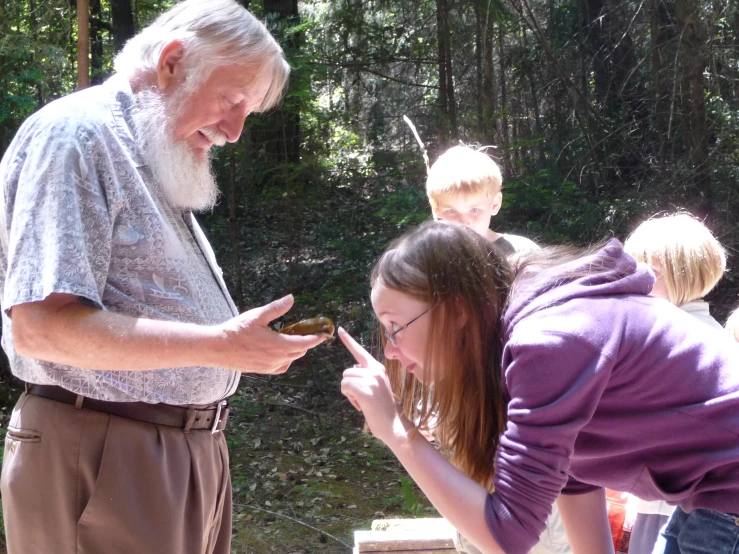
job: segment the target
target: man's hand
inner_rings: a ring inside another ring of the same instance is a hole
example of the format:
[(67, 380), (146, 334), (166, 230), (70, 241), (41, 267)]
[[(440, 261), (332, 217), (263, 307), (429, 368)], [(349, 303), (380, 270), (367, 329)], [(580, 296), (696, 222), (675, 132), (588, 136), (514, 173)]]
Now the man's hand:
[(307, 351), (323, 342), (325, 338), (317, 335), (299, 336), (280, 334), (269, 328), (269, 323), (287, 313), (295, 301), (291, 294), (269, 304), (248, 311), (218, 326), (219, 335), (224, 339), (219, 346), (219, 350), (216, 354), (221, 361), (215, 365), (250, 373), (269, 374), (280, 374), (285, 372), (294, 360), (305, 355)]

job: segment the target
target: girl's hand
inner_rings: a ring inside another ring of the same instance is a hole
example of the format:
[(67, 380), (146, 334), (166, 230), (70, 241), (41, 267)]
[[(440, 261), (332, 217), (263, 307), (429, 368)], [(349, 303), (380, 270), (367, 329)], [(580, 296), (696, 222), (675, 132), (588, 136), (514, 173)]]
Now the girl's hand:
[(341, 340), (357, 362), (355, 366), (344, 371), (341, 386), (341, 392), (346, 396), (356, 409), (364, 413), (367, 423), (372, 433), (383, 442), (388, 443), (399, 434), (405, 434), (407, 427), (395, 401), (387, 374), (383, 365), (377, 361), (341, 327), (337, 332)]

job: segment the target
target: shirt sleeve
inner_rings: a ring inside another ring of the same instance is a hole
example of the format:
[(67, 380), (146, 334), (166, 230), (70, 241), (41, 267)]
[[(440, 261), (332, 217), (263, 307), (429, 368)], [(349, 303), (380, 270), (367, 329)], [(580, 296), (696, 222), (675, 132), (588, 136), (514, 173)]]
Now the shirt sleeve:
[(8, 247), (8, 266), (1, 307), (7, 312), (15, 305), (46, 299), (51, 293), (68, 293), (83, 297), (99, 308), (103, 308), (102, 298), (110, 260), (112, 237), (112, 217), (109, 212), (102, 172), (98, 169), (104, 149), (98, 146), (95, 131), (73, 120), (61, 118), (51, 122), (39, 121), (33, 128), (24, 148), (19, 151), (14, 170), (6, 179), (5, 188)]
[(525, 342), (508, 341), (505, 356), (507, 362), (504, 377), (511, 399), (508, 405), (508, 422), (501, 439), (495, 462), (494, 492), (487, 497), (486, 520), (495, 539), (507, 554), (525, 554), (536, 544), (555, 500), (567, 483), (569, 465), (578, 433), (591, 419), (610, 377), (611, 363), (597, 348), (579, 337), (528, 328), (524, 334)]

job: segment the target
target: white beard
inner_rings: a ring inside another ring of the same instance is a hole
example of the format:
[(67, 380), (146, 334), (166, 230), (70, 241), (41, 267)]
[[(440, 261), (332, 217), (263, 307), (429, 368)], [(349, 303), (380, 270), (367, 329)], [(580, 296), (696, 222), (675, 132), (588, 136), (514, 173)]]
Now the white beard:
[(137, 136), (137, 141), (146, 162), (150, 167), (155, 181), (160, 187), (166, 199), (173, 207), (198, 211), (210, 210), (215, 206), (219, 193), (209, 154), (201, 158), (196, 156), (185, 141), (175, 141), (172, 137), (173, 123), (178, 120), (183, 107), (187, 105), (187, 94), (177, 93), (168, 99), (152, 89), (144, 89), (134, 94), (135, 102), (132, 117)]

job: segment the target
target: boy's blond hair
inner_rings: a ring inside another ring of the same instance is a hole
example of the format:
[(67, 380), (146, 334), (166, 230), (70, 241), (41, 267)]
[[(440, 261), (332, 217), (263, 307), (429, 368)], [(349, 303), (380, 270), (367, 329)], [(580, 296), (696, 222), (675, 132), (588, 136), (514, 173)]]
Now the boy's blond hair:
[(725, 325), (726, 329), (737, 342), (739, 342), (739, 307), (729, 315)]
[(458, 194), (469, 195), (482, 193), (491, 198), (502, 190), (502, 175), (499, 167), (488, 155), (481, 151), (468, 146), (461, 145), (450, 148), (440, 156), (429, 169), (427, 180), (427, 194), (430, 200), (437, 201)]
[(670, 302), (678, 306), (703, 297), (713, 288), (723, 275), (726, 267), (726, 257), (725, 250), (704, 224), (688, 214), (683, 213), (649, 220), (642, 223), (629, 237), (624, 244), (624, 250), (637, 261), (646, 263), (661, 273), (668, 293)]

